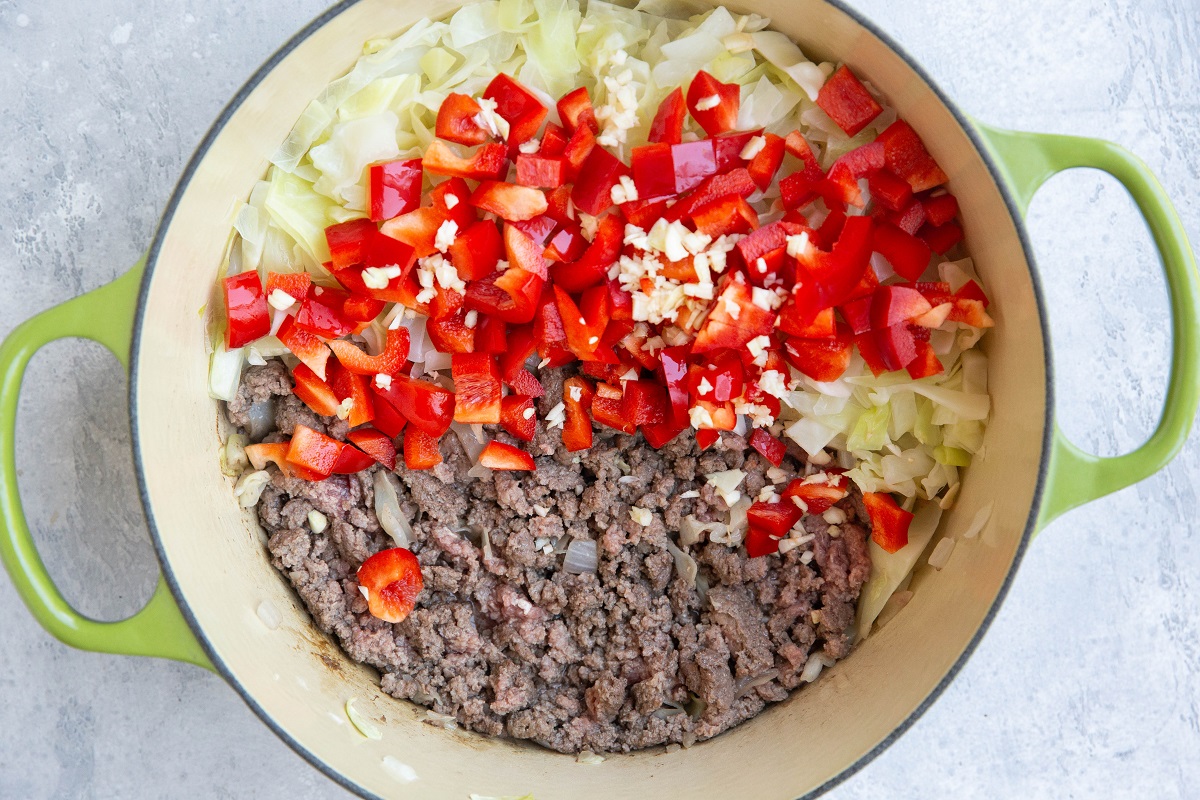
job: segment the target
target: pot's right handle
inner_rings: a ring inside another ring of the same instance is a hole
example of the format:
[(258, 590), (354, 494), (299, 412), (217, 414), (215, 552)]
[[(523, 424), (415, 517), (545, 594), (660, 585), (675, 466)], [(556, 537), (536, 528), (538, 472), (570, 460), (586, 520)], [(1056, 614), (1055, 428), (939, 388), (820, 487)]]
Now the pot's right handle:
[(1071, 443), (1056, 425), (1039, 523), (1040, 528), (1066, 511), (1137, 482), (1158, 471), (1173, 459), (1188, 437), (1200, 397), (1200, 289), (1195, 258), (1180, 220), (1160, 183), (1141, 160), (1116, 144), (1092, 138), (1015, 132), (974, 123), (1000, 165), (1024, 215), (1034, 194), (1048, 178), (1066, 169), (1085, 167), (1100, 169), (1120, 181), (1129, 192), (1146, 220), (1161, 258), (1171, 305), (1173, 349), (1169, 381), (1162, 416), (1157, 428), (1144, 444), (1128, 454), (1109, 458), (1093, 456)]
[(16, 327), (0, 345), (0, 561), (9, 573), (15, 588), (38, 622), (50, 633), (68, 645), (81, 649), (116, 654), (155, 656), (182, 661), (213, 669), (177, 606), (165, 579), (161, 576), (148, 605), (128, 619), (115, 622), (97, 622), (77, 612), (58, 591), (37, 552), (25, 518), (18, 489), (15, 461), (15, 426), (18, 398), (26, 366), (33, 354), (48, 342), (69, 336), (93, 339), (110, 349), (125, 367), (128, 363), (133, 323), (143, 264), (139, 263), (125, 275), (106, 285), (47, 310)]

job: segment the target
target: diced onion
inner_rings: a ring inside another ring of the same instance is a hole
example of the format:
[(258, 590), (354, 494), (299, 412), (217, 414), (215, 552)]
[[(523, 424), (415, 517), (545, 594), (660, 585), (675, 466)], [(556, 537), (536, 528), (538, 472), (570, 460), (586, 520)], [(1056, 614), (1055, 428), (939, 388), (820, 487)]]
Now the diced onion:
[(230, 477), (237, 477), (250, 465), (245, 450), (246, 438), (240, 434), (230, 434), (221, 452), (221, 465), (223, 473)]
[(934, 548), (928, 559), (929, 566), (936, 570), (941, 570), (947, 565), (954, 549), (955, 545), (955, 539), (947, 537), (940, 540)]
[(354, 706), (355, 698), (350, 698), (345, 705), (345, 713), (355, 728), (365, 737), (372, 740), (378, 740), (382, 739), (382, 733), (377, 726), (356, 710)]
[(408, 548), (412, 537), (412, 528), (400, 509), (398, 495), (396, 490), (385, 470), (381, 469), (376, 472), (373, 480), (376, 516), (381, 526), (395, 542), (398, 547)]
[(453, 422), (450, 429), (455, 433), (472, 464), (478, 466), (477, 462), (486, 445), (486, 441), (481, 442), (470, 426), (464, 423)]
[(275, 630), (279, 628), (282, 622), (282, 616), (276, 607), (268, 600), (264, 600), (256, 607), (256, 614), (265, 626), (270, 630)]
[(741, 678), (735, 683), (734, 690), (734, 697), (740, 697), (758, 686), (766, 684), (776, 679), (779, 675), (778, 669), (772, 669), (756, 676)]
[(698, 572), (698, 566), (693, 557), (678, 547), (668, 536), (664, 541), (667, 550), (672, 554), (677, 574), (694, 587)]
[(714, 541), (717, 535), (725, 536), (728, 531), (728, 526), (719, 522), (700, 523), (694, 515), (688, 515), (681, 521), (679, 530), (680, 542), (683, 546), (690, 546), (699, 542), (704, 534), (709, 534)]
[(243, 474), (234, 487), (234, 495), (238, 500), (240, 506), (244, 508), (252, 508), (258, 503), (262, 492), (271, 479), (270, 474), (263, 469)]
[(593, 540), (582, 540), (576, 539), (571, 542), (567, 549), (564, 561), (564, 570), (568, 573), (574, 574), (593, 573), (598, 570), (598, 558), (597, 543)]

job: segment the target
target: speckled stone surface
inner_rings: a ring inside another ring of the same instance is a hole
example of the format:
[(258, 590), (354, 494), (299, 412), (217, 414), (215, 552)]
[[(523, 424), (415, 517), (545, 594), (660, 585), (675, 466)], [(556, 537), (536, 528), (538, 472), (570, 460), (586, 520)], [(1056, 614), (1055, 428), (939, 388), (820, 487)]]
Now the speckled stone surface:
[[(1196, 522), (1200, 439), (1194, 437), (1174, 465), (1144, 483), (1069, 514), (1049, 527), (1030, 549), (1008, 599), (972, 660), (937, 704), (891, 749), (828, 795), (837, 800), (932, 797), (985, 798), (1198, 797), (1200, 791), (1200, 524)], [(0, 335), (29, 315), (118, 277), (144, 250), (176, 177), (210, 123), (233, 92), (275, 48), (325, 6), (321, 0), (230, 1), (0, 0), (0, 278)], [(932, 3), (857, 0), (856, 7), (894, 36), (968, 112), (1000, 126), (1112, 138), (1138, 152), (1159, 175), (1194, 241), (1200, 241), (1200, 14), (1194, 0), (1117, 0), (1063, 3), (1020, 0)], [(71, 651), (45, 634), (0, 577), (0, 798), (349, 797), (276, 739), (221, 680), (192, 666)], [(1163, 397), (1170, 339), (1164, 289), (1148, 235), (1124, 192), (1111, 180), (1083, 171), (1053, 179), (1034, 201), (1029, 224), (1052, 314), (1059, 421), (1076, 442), (1101, 455), (1128, 451), (1152, 431)], [(40, 548), (65, 594), (83, 611), (110, 620), (130, 614), (149, 596), (156, 574), (131, 468), (124, 376), (98, 344), (53, 344), (34, 359), (22, 399), (17, 440), (22, 489)]]

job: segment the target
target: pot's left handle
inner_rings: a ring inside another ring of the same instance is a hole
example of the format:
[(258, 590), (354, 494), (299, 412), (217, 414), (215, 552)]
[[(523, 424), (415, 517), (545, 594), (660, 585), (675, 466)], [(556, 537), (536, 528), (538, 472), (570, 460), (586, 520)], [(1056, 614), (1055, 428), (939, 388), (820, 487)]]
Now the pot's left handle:
[(84, 616), (69, 605), (52, 581), (34, 545), (20, 499), (15, 461), (15, 426), (19, 393), (28, 361), (39, 348), (56, 339), (74, 337), (91, 339), (105, 345), (128, 369), (132, 330), (144, 260), (113, 282), (50, 309), (19, 325), (0, 345), (0, 557), (22, 599), (41, 625), (50, 633), (68, 645), (85, 650), (117, 654), (154, 656), (192, 663), (208, 669), (214, 669), (184, 619), (164, 579), (160, 578), (148, 605), (130, 618), (115, 622), (100, 622)]

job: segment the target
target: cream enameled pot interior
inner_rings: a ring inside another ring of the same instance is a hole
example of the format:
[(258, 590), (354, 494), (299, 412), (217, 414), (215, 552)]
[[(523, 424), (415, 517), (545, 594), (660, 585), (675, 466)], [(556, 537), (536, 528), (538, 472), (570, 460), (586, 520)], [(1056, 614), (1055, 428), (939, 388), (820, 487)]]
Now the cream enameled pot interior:
[[(914, 70), (882, 41), (841, 11), (818, 0), (773, 0), (728, 6), (769, 16), (815, 60), (845, 61), (882, 90), (919, 132), (948, 175), (962, 208), (968, 243), (991, 297), (998, 327), (985, 338), (994, 410), (983, 451), (969, 470), (957, 505), (943, 520), (943, 530), (963, 529), (982, 506), (996, 502), (992, 522), (982, 537), (959, 544), (945, 570), (918, 572), (913, 601), (898, 617), (810, 687), (730, 732), (685, 751), (666, 755), (661, 748), (589, 765), (531, 746), (423, 725), (420, 709), (380, 693), (376, 672), (353, 663), (311, 623), (292, 591), (270, 565), (254, 516), (238, 507), (218, 464), (218, 409), (207, 393), (204, 329), (195, 311), (205, 304), (228, 239), (232, 201), (246, 197), (301, 111), (324, 86), (351, 67), (366, 39), (395, 34), (422, 16), (442, 17), (458, 3), (363, 0), (333, 18), (278, 62), (230, 117), (192, 174), (166, 227), (149, 278), (135, 359), (134, 415), (149, 511), (179, 597), (216, 662), (267, 720), (293, 744), (361, 791), (377, 795), (464, 799), (470, 793), (551, 798), (698, 797), (794, 798), (825, 784), (879, 745), (924, 702), (972, 641), (1005, 583), (1031, 516), (1041, 463), (1046, 396), (1043, 335), (1030, 272), (1012, 215), (981, 157), (954, 117)], [(349, 725), (342, 707), (351, 698), (384, 731), (381, 741), (366, 740)], [(283, 612), (283, 626), (270, 631), (255, 613), (264, 600)]]

